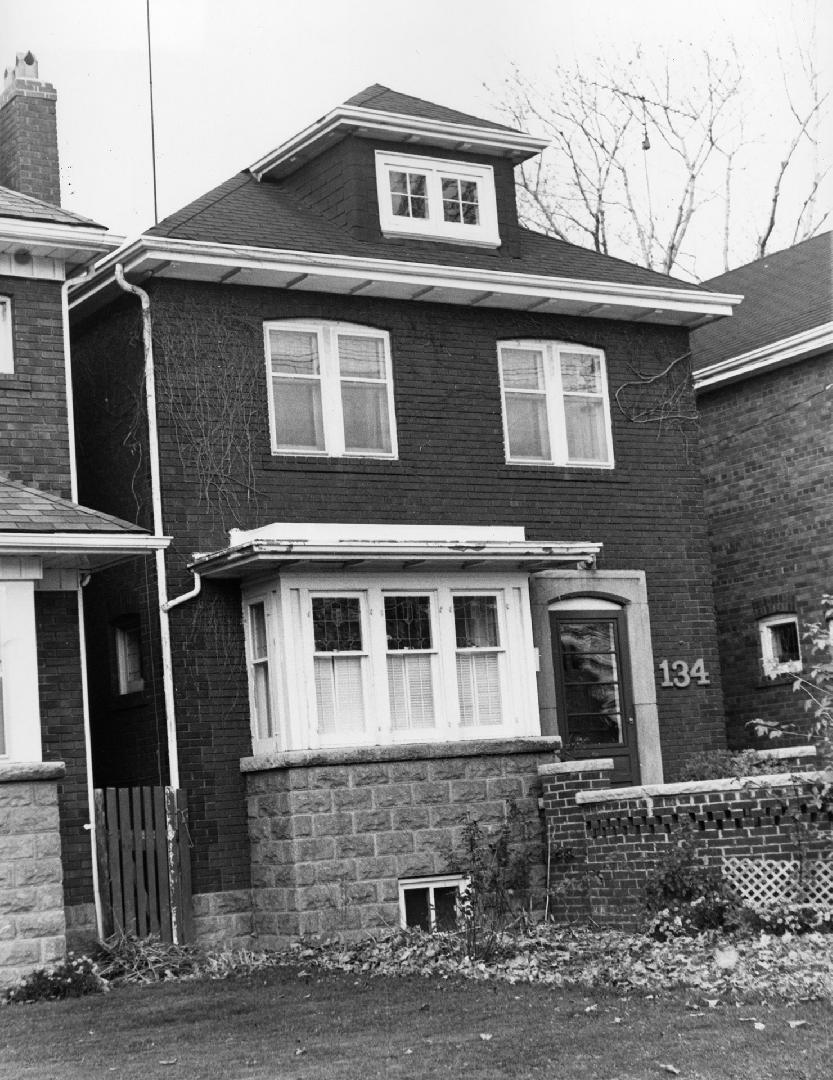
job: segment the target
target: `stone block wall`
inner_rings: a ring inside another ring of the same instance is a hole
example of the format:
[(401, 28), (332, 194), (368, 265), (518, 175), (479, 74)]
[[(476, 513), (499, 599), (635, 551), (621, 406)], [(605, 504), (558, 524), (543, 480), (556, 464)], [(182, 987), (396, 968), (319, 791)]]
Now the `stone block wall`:
[(59, 959), (65, 954), (66, 938), (57, 781), (63, 773), (63, 765), (56, 764), (0, 765), (0, 990), (10, 986), (34, 969)]
[(354, 935), (373, 928), (399, 925), (398, 885), (399, 879), (448, 873), (447, 849), (459, 844), (464, 824), (474, 818), (484, 827), (503, 824), (513, 802), (518, 807), (525, 829), (533, 865), (533, 884), (543, 891), (544, 853), (538, 766), (551, 760), (561, 741), (553, 737), (486, 742), (291, 753), (246, 759), (243, 765), (246, 782), (252, 865), (254, 927), (260, 947), (273, 947), (294, 936), (313, 934)]
[(691, 836), (700, 846), (706, 863), (717, 865), (727, 856), (786, 861), (797, 858), (796, 819), (804, 834), (804, 852), (810, 859), (828, 854), (833, 833), (833, 804), (828, 800), (820, 810), (813, 805), (813, 786), (819, 775), (813, 771), (791, 772), (785, 770), (806, 767), (807, 757), (799, 749), (774, 755), (772, 775), (614, 789), (604, 787), (613, 763), (600, 760), (559, 763), (541, 768), (543, 802), (550, 839), (552, 910), (557, 919), (590, 917), (604, 926), (633, 929), (645, 918), (645, 888), (648, 875), (661, 863), (664, 854), (684, 835)]

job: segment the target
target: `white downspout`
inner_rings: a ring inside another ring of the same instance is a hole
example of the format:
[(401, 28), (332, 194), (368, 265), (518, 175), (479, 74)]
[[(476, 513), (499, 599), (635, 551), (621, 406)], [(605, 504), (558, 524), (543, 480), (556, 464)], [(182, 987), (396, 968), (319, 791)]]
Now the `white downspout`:
[[(164, 536), (162, 517), (161, 490), (152, 336), (149, 297), (147, 292), (125, 280), (122, 263), (117, 263), (114, 268), (115, 281), (125, 291), (138, 297), (141, 303), (145, 375), (145, 392), (147, 412), (153, 524), (154, 536)], [(166, 717), (170, 787), (177, 789), (180, 785), (169, 621), (165, 556), (163, 549), (156, 549), (155, 554), (164, 698)]]
[(77, 460), (76, 459), (74, 410), (74, 403), (71, 370), (70, 335), (68, 293), (69, 287), (76, 285), (90, 276), (91, 269), (87, 269), (83, 273), (72, 278), (65, 279), (61, 287), (61, 305), (63, 337), (65, 380), (65, 393), (67, 412), (71, 493), (70, 497), (73, 502), (78, 502)]

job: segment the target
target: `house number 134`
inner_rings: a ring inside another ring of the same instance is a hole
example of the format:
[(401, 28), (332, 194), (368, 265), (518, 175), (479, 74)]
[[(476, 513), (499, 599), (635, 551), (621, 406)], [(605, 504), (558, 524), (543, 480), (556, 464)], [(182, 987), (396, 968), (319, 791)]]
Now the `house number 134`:
[(710, 681), (708, 673), (704, 666), (704, 661), (701, 656), (690, 666), (685, 660), (676, 660), (670, 661), (664, 658), (659, 664), (663, 677), (661, 685), (665, 687), (684, 688), (688, 686), (694, 681), (702, 686), (709, 685)]

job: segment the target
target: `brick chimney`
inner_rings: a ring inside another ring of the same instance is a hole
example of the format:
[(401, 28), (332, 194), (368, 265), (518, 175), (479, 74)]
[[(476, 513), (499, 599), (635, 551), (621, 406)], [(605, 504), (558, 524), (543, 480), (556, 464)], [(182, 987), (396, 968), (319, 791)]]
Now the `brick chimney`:
[(56, 115), (56, 92), (53, 85), (39, 81), (37, 60), (31, 52), (17, 53), (14, 67), (6, 70), (0, 98), (0, 185), (55, 205), (60, 205), (60, 186)]

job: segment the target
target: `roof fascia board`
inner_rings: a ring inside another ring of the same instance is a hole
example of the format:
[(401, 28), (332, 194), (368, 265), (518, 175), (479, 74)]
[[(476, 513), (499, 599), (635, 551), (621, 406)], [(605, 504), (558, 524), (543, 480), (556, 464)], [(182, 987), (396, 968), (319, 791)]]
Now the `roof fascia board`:
[(95, 533), (27, 532), (0, 532), (0, 553), (4, 554), (25, 552), (30, 553), (40, 552), (59, 553), (98, 552), (135, 554), (164, 549), (170, 545), (172, 538), (168, 536), (136, 535), (128, 533)]
[(59, 247), (83, 251), (108, 253), (124, 243), (123, 237), (109, 233), (103, 228), (99, 228), (32, 221), (28, 219), (18, 219), (0, 216), (0, 239), (24, 243), (32, 247), (52, 248)]
[(623, 306), (653, 308), (690, 314), (731, 315), (733, 305), (740, 303), (742, 296), (695, 289), (679, 289), (486, 270), (318, 253), (267, 249), (145, 236), (100, 261), (91, 280), (76, 287), (70, 306), (75, 307), (110, 283), (115, 262), (121, 262), (126, 273), (139, 270), (144, 262), (162, 257), (179, 263), (210, 264), (245, 270), (267, 270), (338, 277), (365, 277), (369, 280), (517, 295), (600, 304), (615, 302)]
[(363, 129), (390, 134), (401, 134), (404, 138), (415, 135), (430, 135), (446, 141), (470, 143), (479, 148), (505, 149), (527, 156), (541, 152), (549, 145), (549, 141), (523, 133), (475, 125), (469, 125), (355, 107), (340, 106), (277, 148), (273, 150), (250, 166), (249, 170), (259, 182), (266, 174), (281, 164), (302, 154), (327, 135), (340, 129), (346, 131)]
[(694, 372), (693, 377), (695, 391), (703, 391), (729, 383), (787, 363), (812, 356), (833, 346), (833, 320), (798, 334), (769, 343), (764, 346), (713, 364)]

